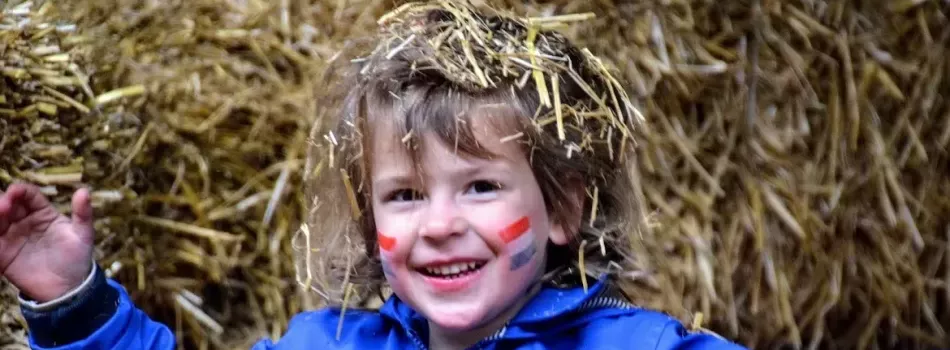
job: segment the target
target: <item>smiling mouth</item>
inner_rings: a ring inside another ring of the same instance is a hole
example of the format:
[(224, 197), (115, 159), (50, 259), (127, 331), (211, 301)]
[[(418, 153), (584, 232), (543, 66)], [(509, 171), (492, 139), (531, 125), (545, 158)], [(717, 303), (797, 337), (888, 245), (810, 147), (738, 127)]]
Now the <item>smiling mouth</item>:
[(472, 261), (468, 262), (461, 262), (436, 266), (422, 267), (417, 269), (417, 271), (426, 276), (435, 278), (450, 279), (458, 278), (475, 273), (483, 267), (487, 263), (484, 261)]

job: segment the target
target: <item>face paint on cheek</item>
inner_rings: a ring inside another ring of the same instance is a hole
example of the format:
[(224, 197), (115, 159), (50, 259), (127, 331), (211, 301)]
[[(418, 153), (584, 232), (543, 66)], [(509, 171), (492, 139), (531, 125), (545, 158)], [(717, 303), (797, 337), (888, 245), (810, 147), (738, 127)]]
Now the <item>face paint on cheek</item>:
[(516, 270), (528, 264), (536, 253), (536, 247), (534, 241), (534, 236), (530, 229), (529, 217), (523, 217), (501, 231), (500, 235), (506, 245), (511, 257), (511, 261), (510, 270)]
[(381, 232), (377, 232), (378, 241), (380, 248), (380, 258), (383, 271), (385, 275), (391, 276), (395, 276), (395, 274), (390, 266), (391, 262), (391, 256), (394, 249), (396, 245), (396, 239), (382, 234)]

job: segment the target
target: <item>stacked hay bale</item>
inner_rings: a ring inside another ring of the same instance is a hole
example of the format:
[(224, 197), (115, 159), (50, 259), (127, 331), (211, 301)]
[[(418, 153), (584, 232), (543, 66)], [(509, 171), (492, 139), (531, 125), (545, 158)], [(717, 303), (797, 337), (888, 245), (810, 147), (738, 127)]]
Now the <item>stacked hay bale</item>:
[(640, 157), (641, 187), (653, 212), (654, 229), (637, 246), (643, 270), (631, 272), (632, 286), (646, 305), (662, 309), (687, 322), (701, 313), (708, 327), (754, 348), (907, 348), (950, 345), (946, 328), (950, 323), (950, 174), (948, 159), (950, 139), (950, 59), (950, 5), (945, 1), (846, 2), (838, 1), (647, 1), (639, 2), (558, 2), (557, 13), (587, 11), (601, 14), (591, 25), (571, 32), (596, 52), (604, 54), (623, 71), (633, 94), (640, 96), (649, 129), (641, 130)]
[[(642, 269), (629, 272), (629, 285), (643, 305), (669, 312), (688, 323), (702, 315), (702, 325), (753, 348), (776, 348), (784, 344), (812, 348), (901, 348), (950, 345), (944, 325), (950, 324), (950, 175), (947, 152), (950, 141), (950, 63), (944, 58), (950, 45), (949, 4), (938, 0), (875, 2), (809, 1), (547, 1), (537, 4), (499, 0), (490, 2), (530, 16), (591, 12), (597, 17), (563, 31), (614, 64), (628, 83), (650, 125), (640, 131), (640, 186), (652, 209), (654, 227), (637, 244)], [(305, 296), (298, 297), (289, 239), (305, 211), (299, 183), (307, 131), (319, 106), (314, 105), (318, 73), (350, 36), (373, 31), (377, 17), (396, 4), (370, 1), (199, 1), (83, 0), (52, 6), (4, 4), (2, 33), (6, 52), (20, 52), (24, 60), (3, 59), (5, 100), (0, 102), (0, 166), (2, 186), (15, 178), (48, 183), (47, 192), (63, 205), (77, 183), (91, 184), (98, 192), (100, 260), (145, 310), (174, 329), (184, 343), (215, 348), (243, 348), (261, 336), (279, 337), (293, 313), (313, 306)], [(0, 334), (23, 333), (12, 298), (0, 299)], [(56, 66), (41, 58), (69, 52), (69, 62)], [(57, 18), (79, 26), (44, 26)], [(71, 98), (90, 111), (62, 99), (50, 89)], [(68, 76), (72, 84), (43, 85)]]
[[(76, 54), (86, 63), (85, 77), (62, 92), (79, 102), (65, 105), (45, 95), (44, 76), (31, 75), (30, 67), (21, 67), (27, 73), (3, 79), (24, 102), (6, 96), (16, 116), (0, 120), (4, 137), (0, 178), (4, 188), (14, 179), (41, 183), (63, 211), (68, 212), (68, 197), (80, 182), (119, 201), (120, 206), (97, 205), (98, 261), (129, 290), (136, 302), (151, 315), (171, 326), (184, 344), (218, 348), (241, 348), (263, 336), (278, 337), (293, 314), (308, 306), (306, 299), (298, 298), (289, 243), (306, 201), (298, 187), (307, 134), (315, 113), (313, 81), (349, 32), (340, 22), (365, 30), (376, 21), (372, 2), (341, 4), (254, 1), (234, 2), (206, 1), (171, 2), (94, 0), (63, 3), (23, 2), (5, 5), (4, 20), (26, 26), (5, 28), (4, 35), (18, 35), (22, 42), (12, 49), (49, 52), (48, 44), (29, 40), (48, 27), (31, 25), (56, 20), (75, 22)], [(65, 164), (32, 160), (33, 151), (50, 153)], [(3, 311), (16, 315), (14, 299), (4, 300)], [(5, 61), (4, 70), (19, 74), (21, 68)], [(54, 72), (72, 79), (71, 70)], [(32, 141), (36, 138), (49, 134), (57, 138)], [(90, 109), (81, 113), (68, 109)]]
[(15, 306), (17, 302), (16, 291), (14, 288), (10, 287), (4, 282), (0, 282), (0, 349), (17, 349), (15, 350), (28, 349), (26, 342), (27, 331), (19, 311)]
[[(101, 210), (113, 210), (112, 206), (132, 193), (120, 182), (106, 179), (112, 176), (122, 179), (120, 168), (121, 156), (117, 151), (129, 147), (140, 132), (140, 120), (126, 111), (135, 105), (117, 103), (139, 94), (136, 87), (109, 92), (90, 88), (89, 72), (92, 67), (86, 58), (84, 50), (88, 38), (78, 34), (74, 25), (53, 20), (48, 16), (53, 9), (50, 5), (39, 6), (28, 3), (6, 3), (0, 10), (0, 185), (4, 188), (15, 179), (37, 183), (64, 213), (69, 211), (69, 197), (80, 184), (90, 182), (99, 184), (93, 194), (94, 205)], [(20, 344), (25, 333), (23, 321), (16, 306), (16, 291), (0, 280), (0, 348)], [(114, 237), (112, 232), (99, 223), (104, 241)]]

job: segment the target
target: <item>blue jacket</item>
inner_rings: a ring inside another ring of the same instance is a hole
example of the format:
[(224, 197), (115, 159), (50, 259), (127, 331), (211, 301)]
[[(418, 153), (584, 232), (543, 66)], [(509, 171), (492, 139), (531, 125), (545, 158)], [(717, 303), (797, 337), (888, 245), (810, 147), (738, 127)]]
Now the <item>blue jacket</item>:
[[(478, 349), (714, 349), (744, 349), (711, 333), (690, 333), (676, 320), (664, 314), (638, 308), (612, 296), (604, 281), (598, 281), (586, 293), (581, 289), (543, 289), (501, 330), (472, 347)], [(108, 279), (100, 272), (95, 272), (95, 281), (67, 304), (51, 310), (39, 311), (24, 307), (23, 311), (30, 328), (30, 345), (36, 349), (76, 350), (83, 349), (154, 349), (171, 350), (175, 348), (175, 337), (167, 327), (150, 319), (144, 312), (134, 306), (125, 290), (117, 282)], [(335, 338), (341, 311), (333, 308), (301, 313), (293, 318), (285, 335), (277, 343), (265, 338), (257, 343), (251, 350), (335, 349), (427, 349), (427, 324), (424, 318), (396, 297), (391, 297), (378, 311), (350, 310), (346, 312), (340, 338)]]

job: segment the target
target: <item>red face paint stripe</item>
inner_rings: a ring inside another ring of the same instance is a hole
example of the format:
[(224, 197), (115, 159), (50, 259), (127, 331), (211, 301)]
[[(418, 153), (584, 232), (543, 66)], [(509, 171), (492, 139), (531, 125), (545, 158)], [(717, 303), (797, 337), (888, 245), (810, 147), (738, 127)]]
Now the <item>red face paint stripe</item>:
[(507, 227), (500, 232), (500, 236), (506, 244), (511, 242), (518, 238), (523, 234), (528, 231), (530, 226), (529, 222), (529, 218), (525, 216), (520, 219)]
[(386, 251), (390, 251), (394, 248), (396, 243), (396, 239), (392, 237), (386, 236), (379, 232), (377, 232), (379, 245), (382, 249)]

